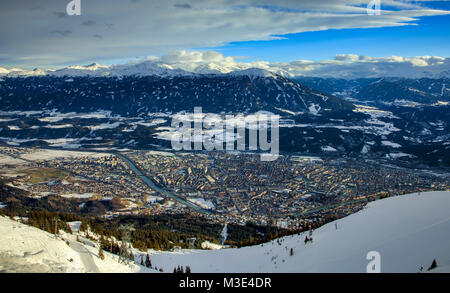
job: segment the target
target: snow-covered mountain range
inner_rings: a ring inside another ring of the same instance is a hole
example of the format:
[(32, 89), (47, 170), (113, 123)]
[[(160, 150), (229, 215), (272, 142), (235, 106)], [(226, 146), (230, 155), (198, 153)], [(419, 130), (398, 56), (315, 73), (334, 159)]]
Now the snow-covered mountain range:
[(378, 78), (391, 77), (415, 79), (424, 78), (450, 78), (450, 58), (431, 56), (401, 57), (397, 56), (383, 57), (374, 57), (360, 56), (352, 54), (336, 55), (334, 59), (320, 61), (296, 60), (288, 62), (245, 61), (239, 61), (234, 57), (226, 57), (219, 53), (211, 51), (203, 52), (188, 52), (182, 51), (159, 57), (149, 57), (136, 61), (132, 61), (125, 64), (111, 65), (101, 65), (97, 63), (82, 66), (72, 65), (64, 68), (24, 70), (17, 68), (6, 69), (0, 64), (0, 75), (7, 76), (34, 76), (38, 75), (73, 76), (114, 76), (137, 75), (143, 76), (154, 75), (181, 75), (204, 74), (223, 74), (253, 68), (258, 68), (290, 78), (300, 77), (339, 78), (350, 80), (364, 78)]
[(245, 68), (227, 67), (211, 64), (206, 64), (198, 66), (193, 71), (189, 71), (174, 67), (170, 65), (150, 60), (138, 62), (122, 65), (112, 65), (110, 66), (93, 63), (85, 66), (73, 65), (60, 69), (44, 69), (36, 68), (32, 70), (24, 70), (16, 68), (8, 69), (0, 67), (0, 76), (15, 77), (40, 76), (54, 76), (58, 77), (67, 76), (78, 77), (82, 76), (99, 77), (144, 76), (157, 76), (164, 77), (183, 76), (218, 75), (226, 75), (237, 76), (241, 75), (256, 76), (272, 76), (273, 74), (266, 70), (261, 68)]
[[(254, 68), (223, 74), (198, 75), (181, 70), (158, 66), (152, 63), (140, 63), (133, 67), (117, 67), (106, 69), (98, 65), (92, 65), (82, 69), (74, 68), (44, 76), (35, 76), (23, 79), (6, 77), (0, 85), (0, 107), (3, 111), (18, 110), (34, 110), (57, 109), (63, 112), (73, 112), (96, 111), (101, 109), (123, 114), (127, 116), (151, 112), (168, 112), (188, 111), (201, 106), (205, 110), (216, 113), (224, 112), (245, 113), (262, 110), (273, 111), (277, 108), (287, 109), (296, 112), (304, 111), (316, 114), (326, 111), (348, 111), (354, 109), (353, 105), (340, 99), (311, 89), (286, 78), (261, 69)], [(76, 76), (82, 73), (95, 75)]]
[(417, 79), (409, 78), (363, 78), (350, 80), (333, 78), (323, 78), (299, 77), (294, 79), (301, 84), (326, 93), (352, 101), (367, 103), (382, 107), (393, 105), (396, 106), (408, 106), (406, 107), (425, 105), (429, 105), (441, 102), (448, 103), (450, 100), (450, 78), (421, 78)]
[[(418, 158), (428, 164), (449, 166), (450, 162), (448, 156), (449, 120), (448, 111), (450, 99), (449, 79), (360, 79), (356, 80), (317, 78), (303, 78), (291, 79), (258, 67), (231, 71), (234, 67), (204, 65), (198, 73), (177, 68), (162, 62), (149, 60), (132, 64), (108, 66), (93, 64), (85, 66), (72, 66), (59, 70), (34, 70), (28, 73), (18, 70), (2, 70), (14, 72), (0, 77), (0, 123), (0, 140), (14, 145), (43, 146), (56, 139), (72, 139), (70, 146), (87, 147), (88, 138), (97, 147), (101, 144), (142, 148), (169, 147), (167, 138), (161, 137), (161, 129), (170, 129), (170, 116), (180, 112), (192, 112), (195, 107), (202, 107), (202, 113), (250, 115), (259, 111), (267, 111), (283, 116), (280, 133), (280, 151), (325, 154), (399, 159), (418, 165)], [(102, 120), (75, 119), (81, 113), (103, 113), (107, 111), (111, 115)], [(58, 122), (46, 126), (45, 119), (52, 113), (65, 116)], [(155, 114), (164, 116), (164, 123), (155, 124), (151, 119)], [(135, 124), (137, 117), (144, 121)], [(28, 76), (18, 79), (14, 76)]]

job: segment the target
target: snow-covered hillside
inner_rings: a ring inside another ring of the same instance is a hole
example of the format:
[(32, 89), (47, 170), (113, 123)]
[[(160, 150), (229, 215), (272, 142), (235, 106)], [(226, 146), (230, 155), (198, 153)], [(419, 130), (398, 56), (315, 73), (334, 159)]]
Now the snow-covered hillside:
[(76, 241), (76, 231), (75, 226), (71, 225), (75, 233), (73, 235), (62, 232), (58, 239), (53, 235), (42, 230), (24, 224), (0, 215), (0, 272), (37, 273), (82, 273), (86, 272), (91, 273), (125, 273), (148, 272), (157, 272), (153, 270), (134, 264), (126, 265), (118, 263), (117, 256), (104, 251), (105, 260), (101, 260), (98, 256), (98, 247), (92, 242), (81, 237), (80, 238), (84, 243)]
[[(362, 211), (318, 228), (312, 233), (313, 242), (303, 243), (307, 233), (282, 238), (279, 244), (275, 241), (251, 247), (205, 251), (199, 250), (184, 250), (180, 252), (151, 252), (152, 263), (170, 272), (177, 265), (189, 265), (194, 273), (199, 272), (365, 272), (369, 262), (366, 258), (368, 251), (378, 251), (381, 257), (381, 272), (418, 272), (422, 266), (425, 272), (435, 258), (438, 266), (437, 271), (445, 271), (450, 268), (450, 192), (430, 192), (393, 197), (373, 202), (367, 205)], [(293, 255), (289, 255), (292, 247)]]
[[(304, 240), (307, 233), (282, 238), (265, 244), (241, 248), (222, 249), (217, 245), (213, 247), (204, 247), (215, 250), (184, 250), (172, 252), (163, 252), (150, 250), (152, 265), (170, 273), (177, 265), (190, 266), (193, 272), (359, 272), (366, 272), (368, 251), (377, 251), (381, 257), (381, 272), (414, 272), (425, 271), (435, 259), (438, 267), (431, 272), (450, 272), (450, 191), (403, 195), (372, 202), (359, 212), (316, 229), (312, 234), (313, 241), (305, 244)], [(98, 249), (91, 241), (81, 238), (84, 243), (76, 242), (77, 228), (76, 222), (71, 224), (74, 235), (63, 233), (58, 240), (51, 234), (5, 217), (0, 218), (0, 272), (157, 272), (138, 265), (125, 265), (117, 263), (117, 256), (105, 252), (105, 261), (97, 257)], [(135, 255), (140, 253), (135, 249)], [(136, 260), (142, 259), (137, 255)]]

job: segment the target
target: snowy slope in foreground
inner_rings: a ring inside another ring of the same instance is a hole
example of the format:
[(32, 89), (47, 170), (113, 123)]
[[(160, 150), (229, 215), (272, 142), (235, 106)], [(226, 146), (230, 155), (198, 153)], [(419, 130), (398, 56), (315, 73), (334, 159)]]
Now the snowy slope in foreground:
[[(371, 202), (362, 211), (316, 229), (313, 233), (313, 243), (304, 244), (305, 234), (285, 237), (280, 245), (275, 241), (256, 246), (237, 249), (226, 249), (210, 251), (192, 250), (184, 250), (180, 252), (152, 252), (151, 258), (153, 264), (169, 273), (177, 265), (190, 265), (193, 272), (365, 272), (369, 261), (365, 259), (369, 251), (378, 251), (381, 256), (381, 272), (418, 272), (421, 266), (426, 270), (435, 258), (438, 266), (437, 271), (448, 271), (450, 267), (450, 192), (428, 192), (426, 193), (404, 195)], [(290, 257), (290, 248), (293, 248), (294, 255)]]
[(98, 248), (91, 246), (92, 242), (85, 242), (90, 244), (82, 244), (76, 241), (76, 236), (64, 233), (60, 236), (69, 241), (70, 247), (65, 241), (57, 239), (51, 234), (39, 229), (23, 224), (0, 215), (0, 272), (41, 273), (65, 273), (63, 272), (76, 273), (90, 272), (118, 273), (149, 272), (153, 271), (137, 265), (125, 265), (117, 263), (117, 256), (104, 252), (105, 259), (101, 260), (98, 256)]

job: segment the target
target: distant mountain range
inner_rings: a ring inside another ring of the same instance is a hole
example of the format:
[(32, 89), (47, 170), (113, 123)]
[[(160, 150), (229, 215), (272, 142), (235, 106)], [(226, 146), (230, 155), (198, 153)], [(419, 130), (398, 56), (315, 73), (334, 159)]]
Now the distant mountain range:
[[(430, 104), (450, 101), (450, 77), (430, 78), (401, 78), (397, 77), (348, 79), (340, 78), (303, 77), (293, 77), (286, 72), (279, 70), (275, 73), (257, 68), (251, 68), (245, 69), (233, 67), (225, 67), (214, 64), (203, 64), (196, 67), (191, 72), (152, 60), (128, 64), (107, 66), (95, 63), (84, 66), (75, 65), (56, 70), (48, 69), (21, 70), (16, 68), (10, 69), (0, 68), (0, 77), (4, 79), (18, 77), (89, 77), (93, 78), (108, 77), (123, 78), (132, 77), (136, 78), (153, 77), (159, 77), (163, 79), (176, 78), (195, 78), (199, 80), (228, 79), (246, 76), (251, 80), (257, 80), (272, 78), (279, 81), (283, 79), (282, 83), (293, 85), (292, 81), (296, 82), (301, 85), (302, 89), (297, 86), (297, 90), (301, 91), (308, 87), (320, 92), (345, 99), (351, 102), (362, 102), (380, 106), (393, 105)], [(273, 103), (264, 99), (275, 107), (292, 107), (289, 96), (296, 96), (295, 90), (287, 90), (291, 93), (285, 93), (286, 103), (281, 102)], [(316, 98), (311, 102), (323, 108), (328, 108), (323, 103), (319, 104)], [(278, 95), (283, 98), (283, 91), (272, 91)], [(296, 107), (288, 110), (297, 111), (300, 107)], [(302, 101), (292, 101), (293, 105)], [(305, 103), (308, 109), (312, 104)], [(261, 94), (254, 90), (253, 94)], [(171, 97), (169, 92), (166, 97)], [(440, 76), (446, 76), (445, 72)], [(343, 107), (338, 107), (339, 111)]]
[(345, 79), (304, 77), (299, 77), (294, 80), (302, 84), (317, 90), (352, 101), (365, 102), (380, 106), (392, 105), (399, 106), (423, 104), (428, 105), (441, 102), (447, 103), (450, 102), (450, 78), (440, 78), (436, 79), (428, 78), (413, 79), (399, 78), (368, 78), (347, 80)]
[(8, 69), (0, 67), (0, 76), (35, 76), (40, 75), (65, 76), (113, 76), (136, 75), (142, 76), (157, 75), (178, 75), (215, 74), (223, 74), (257, 67), (292, 79), (297, 77), (308, 78), (344, 79), (349, 80), (381, 78), (404, 78), (411, 79), (430, 78), (435, 79), (450, 78), (450, 58), (446, 58), (434, 56), (422, 56), (407, 58), (400, 58), (393, 56), (386, 58), (366, 58), (362, 56), (338, 56), (338, 59), (315, 62), (300, 60), (288, 62), (267, 62), (259, 61), (253, 62), (235, 61), (233, 57), (222, 57), (215, 60), (202, 58), (184, 59), (180, 56), (168, 54), (170, 56), (156, 57), (151, 57), (141, 60), (118, 65), (103, 65), (96, 63), (81, 66), (75, 65), (57, 69), (44, 69), (24, 70), (17, 68)]
[(200, 65), (192, 71), (188, 71), (173, 67), (167, 64), (152, 61), (151, 60), (121, 65), (113, 65), (109, 66), (96, 63), (89, 64), (84, 66), (74, 65), (59, 69), (44, 69), (36, 68), (32, 70), (23, 70), (18, 68), (8, 69), (0, 67), (0, 76), (16, 77), (35, 76), (44, 76), (44, 75), (61, 77), (66, 76), (116, 77), (121, 76), (162, 76), (166, 77), (171, 76), (191, 76), (207, 74), (222, 74), (249, 69), (253, 71), (262, 69), (252, 69), (247, 67), (239, 68), (234, 67), (230, 68), (223, 67), (212, 64), (208, 64)]
[[(91, 112), (99, 110), (106, 110), (125, 116), (137, 116), (153, 112), (165, 112), (192, 111), (194, 107), (202, 107), (204, 111), (216, 113), (250, 113), (262, 110), (275, 112), (284, 111), (318, 114), (326, 112), (349, 111), (355, 108), (352, 104), (336, 97), (314, 90), (278, 75), (259, 69), (251, 69), (233, 72), (226, 74), (208, 74), (198, 75), (186, 74), (182, 71), (159, 68), (153, 68), (154, 75), (149, 76), (127, 75), (116, 77), (78, 76), (38, 76), (23, 78), (4, 77), (0, 85), (0, 108), (5, 111), (48, 110), (56, 109), (62, 112)], [(127, 68), (128, 73), (145, 71), (149, 68)]]
[(68, 76), (87, 76), (94, 77), (111, 76), (109, 77), (131, 75), (144, 76), (170, 76), (193, 75), (193, 73), (178, 69), (169, 68), (170, 66), (159, 64), (149, 61), (133, 64), (109, 66), (95, 63), (84, 66), (74, 65), (55, 70), (53, 69), (44, 69), (36, 68), (32, 70), (24, 70), (16, 68), (10, 69), (0, 68), (0, 76), (15, 77), (42, 76), (53, 76), (57, 77)]
[(171, 117), (178, 112), (193, 112), (194, 107), (202, 107), (203, 113), (230, 114), (242, 113), (248, 115), (260, 111), (268, 111), (280, 115), (280, 151), (316, 155), (395, 160), (399, 160), (417, 166), (422, 163), (439, 166), (450, 166), (450, 160), (448, 156), (450, 135), (449, 98), (450, 79), (404, 79), (392, 78), (362, 79), (298, 78), (294, 80), (260, 69), (254, 68), (223, 73), (210, 73), (214, 68), (204, 68), (204, 73), (194, 73), (159, 65), (151, 61), (133, 65), (107, 66), (96, 64), (81, 67), (73, 66), (48, 74), (44, 71), (35, 70), (33, 74), (3, 74), (0, 78), (0, 141), (9, 145), (73, 148), (118, 148), (129, 147), (147, 149), (170, 148)]

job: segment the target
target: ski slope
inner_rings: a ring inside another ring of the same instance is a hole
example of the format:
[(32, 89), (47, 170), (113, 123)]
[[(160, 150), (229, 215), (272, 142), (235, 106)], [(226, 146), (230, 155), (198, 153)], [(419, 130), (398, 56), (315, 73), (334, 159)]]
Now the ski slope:
[(157, 272), (153, 270), (134, 264), (126, 265), (118, 263), (118, 256), (105, 252), (104, 251), (105, 259), (101, 260), (98, 256), (98, 248), (95, 244), (80, 237), (84, 243), (76, 242), (76, 229), (74, 235), (61, 232), (56, 240), (54, 235), (39, 229), (5, 217), (0, 216), (0, 272), (35, 273), (126, 273), (149, 272)]
[[(193, 272), (333, 272), (365, 272), (369, 262), (366, 258), (368, 251), (378, 251), (381, 257), (381, 272), (405, 272), (414, 273), (419, 272), (421, 266), (425, 272), (435, 258), (438, 265), (437, 272), (450, 271), (450, 192), (435, 192), (417, 193), (388, 198), (369, 203), (362, 211), (323, 226), (313, 231), (313, 243), (304, 244), (305, 233), (282, 238), (279, 245), (276, 241), (250, 247), (204, 251), (200, 250), (183, 250), (179, 252), (164, 252), (150, 251), (153, 265), (164, 268), (164, 272), (171, 272), (176, 265), (189, 265)], [(293, 255), (289, 255), (292, 247)]]

